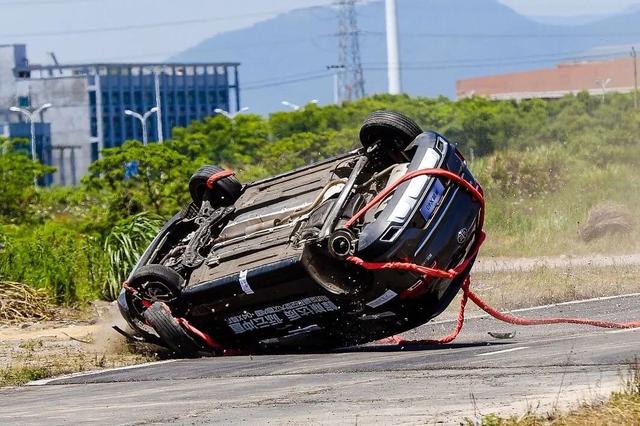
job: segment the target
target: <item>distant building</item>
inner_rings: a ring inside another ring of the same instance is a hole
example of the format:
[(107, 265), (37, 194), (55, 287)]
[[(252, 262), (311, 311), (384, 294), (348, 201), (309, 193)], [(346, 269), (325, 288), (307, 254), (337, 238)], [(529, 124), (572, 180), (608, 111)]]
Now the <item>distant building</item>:
[(634, 64), (632, 58), (623, 58), (604, 61), (594, 61), (558, 64), (555, 68), (550, 68), (460, 80), (456, 84), (457, 99), (473, 96), (484, 96), (494, 99), (503, 99), (558, 98), (583, 91), (599, 95), (603, 93), (602, 85), (606, 82), (605, 87), (605, 92), (631, 92), (634, 88)]
[[(70, 65), (29, 65), (25, 45), (13, 45), (0, 45), (0, 132), (6, 136), (19, 137), (28, 136), (17, 123), (23, 122), (23, 117), (9, 110), (10, 106), (35, 107), (49, 102), (54, 105), (42, 114), (41, 121), (50, 127), (38, 127), (43, 133), (37, 137), (50, 144), (49, 155), (44, 141), (38, 152), (42, 161), (58, 168), (53, 178), (55, 184), (74, 184), (87, 170), (91, 162), (97, 159), (102, 149), (117, 146), (129, 139), (142, 139), (141, 123), (135, 118), (124, 115), (125, 108), (143, 113), (156, 105), (155, 83), (157, 74), (161, 104), (162, 133), (165, 138), (170, 138), (171, 129), (214, 114), (214, 109), (219, 108), (230, 111), (239, 110), (240, 94), (237, 63), (101, 63)], [(158, 141), (156, 113), (147, 122), (149, 141)]]

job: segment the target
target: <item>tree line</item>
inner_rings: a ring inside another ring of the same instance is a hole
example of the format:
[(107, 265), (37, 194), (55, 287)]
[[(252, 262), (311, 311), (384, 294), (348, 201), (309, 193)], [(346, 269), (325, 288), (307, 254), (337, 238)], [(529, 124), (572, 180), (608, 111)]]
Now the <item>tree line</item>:
[(19, 141), (1, 140), (0, 167), (0, 264), (0, 279), (22, 281), (48, 289), (58, 302), (68, 304), (96, 297), (112, 298), (127, 269), (161, 223), (189, 201), (187, 186), (190, 175), (203, 164), (214, 164), (235, 170), (241, 181), (248, 181), (286, 171), (359, 147), (358, 132), (360, 124), (371, 111), (382, 109), (399, 111), (413, 118), (426, 130), (436, 130), (458, 145), (496, 205), (496, 217), (513, 208), (513, 200), (545, 197), (562, 179), (571, 179), (565, 167), (579, 160), (600, 167), (616, 164), (638, 165), (640, 116), (634, 109), (631, 95), (609, 94), (605, 100), (582, 93), (556, 100), (494, 101), (477, 97), (457, 101), (441, 98), (377, 95), (341, 105), (319, 106), (311, 104), (297, 111), (273, 113), (267, 117), (251, 114), (239, 114), (233, 120), (217, 114), (173, 130), (171, 139), (162, 144), (152, 143), (145, 147), (138, 141), (128, 141), (119, 147), (105, 149), (76, 188), (55, 187), (35, 189), (31, 183), (34, 175), (50, 174), (51, 168), (31, 161), (23, 151), (11, 148)]

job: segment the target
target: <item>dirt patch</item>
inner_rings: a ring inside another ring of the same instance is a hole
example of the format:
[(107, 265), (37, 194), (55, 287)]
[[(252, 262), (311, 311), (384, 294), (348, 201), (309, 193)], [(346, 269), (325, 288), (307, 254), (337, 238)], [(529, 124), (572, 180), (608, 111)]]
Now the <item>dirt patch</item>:
[(153, 347), (140, 345), (132, 346), (110, 327), (115, 324), (124, 327), (123, 321), (118, 312), (116, 306), (101, 302), (96, 302), (90, 314), (75, 313), (71, 319), (34, 322), (25, 322), (19, 325), (0, 325), (0, 386), (21, 384), (31, 380), (63, 374), (102, 368), (123, 366), (156, 360), (157, 356)]

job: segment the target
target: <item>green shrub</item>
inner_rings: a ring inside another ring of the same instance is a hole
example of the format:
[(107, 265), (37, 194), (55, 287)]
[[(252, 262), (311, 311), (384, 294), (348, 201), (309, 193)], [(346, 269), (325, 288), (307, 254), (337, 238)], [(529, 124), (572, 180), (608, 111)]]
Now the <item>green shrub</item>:
[(93, 299), (99, 296), (102, 282), (105, 276), (105, 262), (97, 237), (80, 233), (72, 227), (59, 222), (48, 222), (42, 225), (15, 227), (4, 227), (4, 246), (0, 258), (0, 278), (7, 280), (27, 283), (37, 288), (45, 288), (58, 304), (72, 304)]
[(125, 219), (116, 224), (106, 238), (103, 245), (108, 261), (108, 278), (105, 282), (102, 291), (103, 296), (110, 300), (115, 299), (120, 291), (121, 285), (143, 252), (155, 236), (163, 221), (158, 217), (145, 213), (141, 213)]
[(509, 150), (500, 152), (489, 158), (485, 163), (487, 169), (483, 171), (484, 185), (490, 190), (506, 197), (532, 197), (542, 195), (557, 187), (562, 185), (568, 157), (560, 147), (552, 147), (547, 145), (523, 152), (518, 152)]
[(0, 222), (18, 223), (32, 220), (38, 205), (38, 192), (34, 186), (34, 177), (41, 177), (55, 169), (44, 166), (31, 160), (26, 153), (13, 150), (13, 144), (0, 136)]

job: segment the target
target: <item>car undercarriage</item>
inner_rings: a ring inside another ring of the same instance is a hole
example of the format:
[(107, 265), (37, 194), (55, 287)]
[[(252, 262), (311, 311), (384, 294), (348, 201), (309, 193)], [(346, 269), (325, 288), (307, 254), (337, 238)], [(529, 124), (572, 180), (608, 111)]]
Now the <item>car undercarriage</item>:
[[(193, 201), (166, 223), (134, 268), (118, 299), (121, 311), (138, 336), (186, 356), (232, 349), (251, 351), (280, 350), (302, 350), (353, 345), (388, 336), (421, 325), (441, 313), (457, 293), (472, 266), (480, 243), (483, 209), (477, 193), (482, 192), (457, 148), (436, 132), (423, 132), (411, 119), (391, 111), (376, 111), (366, 119), (359, 134), (363, 148), (298, 169), (241, 186), (230, 171), (206, 165), (192, 176), (189, 187)], [(456, 269), (456, 274), (425, 274), (421, 272)]]

